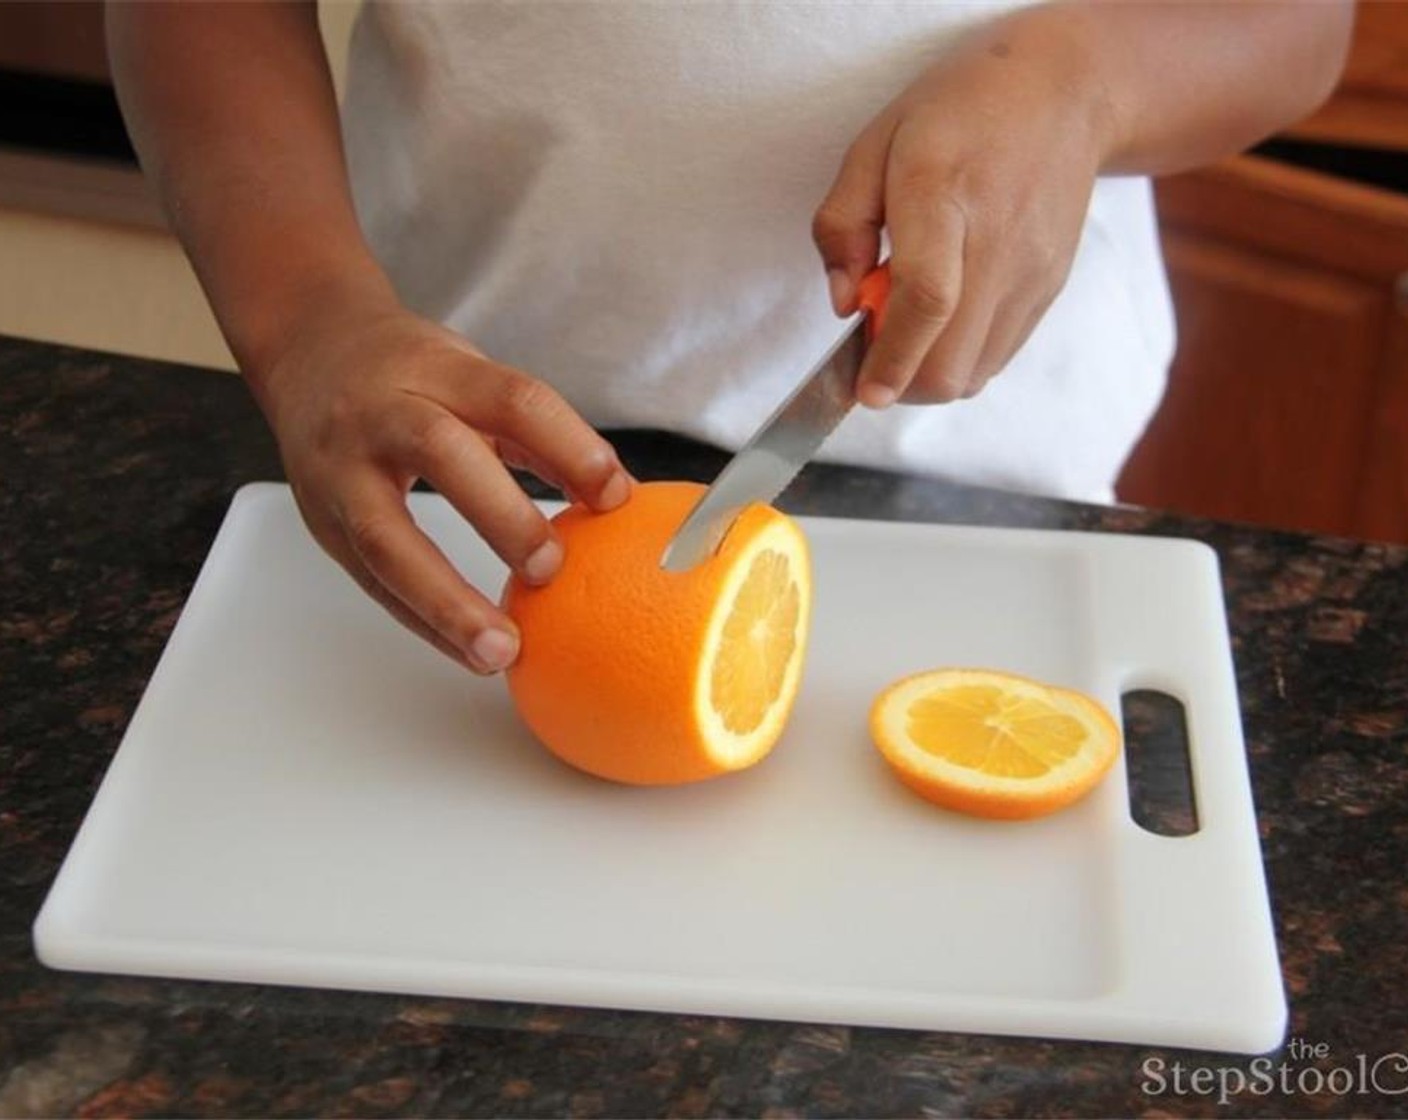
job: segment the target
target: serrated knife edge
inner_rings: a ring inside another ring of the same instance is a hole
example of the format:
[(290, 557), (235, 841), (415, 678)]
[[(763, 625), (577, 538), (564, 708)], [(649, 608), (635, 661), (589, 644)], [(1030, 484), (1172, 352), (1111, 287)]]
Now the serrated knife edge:
[(741, 510), (756, 502), (770, 502), (780, 495), (847, 415), (854, 404), (855, 381), (866, 347), (865, 318), (862, 314), (725, 467), (691, 511), (664, 550), (661, 563), (666, 570), (686, 571), (713, 554)]

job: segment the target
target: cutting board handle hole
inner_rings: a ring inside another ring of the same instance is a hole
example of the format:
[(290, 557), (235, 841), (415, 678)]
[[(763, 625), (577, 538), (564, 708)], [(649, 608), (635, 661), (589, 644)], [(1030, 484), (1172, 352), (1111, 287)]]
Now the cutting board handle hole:
[(1121, 702), (1129, 802), (1132, 819), (1144, 830), (1161, 836), (1180, 837), (1195, 834), (1199, 829), (1198, 813), (1193, 787), (1185, 706), (1177, 697), (1155, 689), (1137, 689), (1122, 693)]

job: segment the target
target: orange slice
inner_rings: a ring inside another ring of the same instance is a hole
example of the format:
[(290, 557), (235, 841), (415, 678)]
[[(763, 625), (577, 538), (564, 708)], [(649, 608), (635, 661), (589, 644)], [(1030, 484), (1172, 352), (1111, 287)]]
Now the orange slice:
[(548, 585), (537, 588), (511, 577), (502, 601), (521, 633), (521, 654), (506, 676), (518, 714), (548, 750), (577, 768), (605, 778), (633, 784), (678, 784), (753, 766), (771, 750), (783, 730), (799, 687), (807, 642), (811, 600), (810, 558), (798, 523), (767, 505), (753, 505), (740, 514), (715, 555), (687, 573), (668, 572), (659, 567), (663, 549), (705, 488), (691, 483), (638, 483), (624, 506), (600, 515), (574, 505), (553, 519), (565, 553), (562, 568)]
[(1043, 816), (1068, 806), (1093, 789), (1109, 771), (1120, 751), (1121, 729), (1103, 706), (1087, 695), (1003, 672), (979, 669), (942, 668), (895, 681), (874, 700), (869, 724), (874, 742), (900, 779), (922, 796), (941, 806), (980, 817), (1015, 819)]

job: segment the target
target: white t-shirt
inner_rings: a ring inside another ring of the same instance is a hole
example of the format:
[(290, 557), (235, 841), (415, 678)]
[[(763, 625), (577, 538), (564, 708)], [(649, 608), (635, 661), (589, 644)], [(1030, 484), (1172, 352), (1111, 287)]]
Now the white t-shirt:
[[(408, 305), (462, 333), (490, 355), (550, 382), (598, 427), (658, 427), (736, 449), (840, 335), (809, 226), (850, 142), (880, 109), (938, 57), (961, 30), (1012, 6), (914, 2), (740, 3), (717, 0), (465, 0), (442, 4), (367, 3), (354, 32), (343, 118), (356, 207), (370, 243)], [(945, 405), (852, 411), (818, 458), (916, 472), (1053, 496), (1109, 501), (1117, 472), (1158, 404), (1173, 346), (1173, 323), (1147, 179), (1122, 177), (1098, 182), (1069, 281), (1025, 346), (976, 399)]]

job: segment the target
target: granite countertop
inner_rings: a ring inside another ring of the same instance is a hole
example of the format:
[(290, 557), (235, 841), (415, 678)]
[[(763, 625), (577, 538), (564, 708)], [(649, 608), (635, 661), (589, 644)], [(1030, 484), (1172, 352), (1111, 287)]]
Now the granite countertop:
[[(1408, 1114), (1408, 1017), (1408, 550), (1118, 509), (1101, 509), (840, 468), (809, 467), (782, 504), (803, 513), (1188, 536), (1211, 543), (1221, 560), (1260, 829), (1291, 1014), (1288, 1042), (1271, 1060), (1293, 1069), (1292, 1081), (1267, 1093), (1244, 1091), (1220, 1109), (1213, 1091), (1146, 1093), (1145, 1061), (1248, 1072), (1250, 1058), (1150, 1048), (61, 973), (45, 969), (34, 957), (29, 929), (151, 673), (236, 487), (282, 476), (275, 447), (240, 383), (227, 375), (0, 338), (0, 1115), (577, 1115), (581, 1116), (1244, 1115)], [(716, 451), (656, 433), (617, 433), (623, 456), (639, 477), (711, 476), (723, 459)], [(1383, 1059), (1380, 1091), (1347, 1092), (1321, 1075)]]

